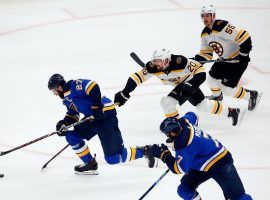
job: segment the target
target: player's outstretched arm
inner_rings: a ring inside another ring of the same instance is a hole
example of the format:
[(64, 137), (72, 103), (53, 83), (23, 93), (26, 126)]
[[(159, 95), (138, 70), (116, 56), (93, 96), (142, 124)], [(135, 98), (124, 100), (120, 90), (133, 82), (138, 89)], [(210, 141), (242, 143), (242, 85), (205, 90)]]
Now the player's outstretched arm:
[(162, 160), (168, 167), (173, 173), (177, 174), (181, 174), (181, 173), (177, 165), (177, 163), (175, 157), (173, 157), (167, 146), (163, 144), (159, 145), (155, 144), (151, 146), (151, 152), (153, 156), (157, 158)]
[(142, 83), (149, 79), (151, 76), (145, 68), (137, 72), (133, 73), (128, 79), (124, 89), (120, 91), (115, 94), (114, 103), (117, 104), (119, 105), (117, 106), (121, 106), (123, 105), (127, 102), (130, 97), (130, 93), (135, 90), (137, 86), (138, 86)]

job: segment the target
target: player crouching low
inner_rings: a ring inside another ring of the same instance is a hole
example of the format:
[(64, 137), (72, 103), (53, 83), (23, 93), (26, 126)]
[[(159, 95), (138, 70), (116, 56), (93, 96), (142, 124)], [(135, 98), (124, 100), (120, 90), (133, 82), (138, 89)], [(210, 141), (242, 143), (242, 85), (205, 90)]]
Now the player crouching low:
[[(155, 159), (149, 153), (149, 146), (125, 148), (120, 130), (118, 126), (118, 119), (116, 115), (116, 110), (114, 105), (108, 97), (101, 97), (101, 94), (99, 86), (95, 81), (83, 79), (71, 80), (66, 82), (61, 74), (53, 74), (49, 80), (48, 87), (52, 92), (63, 100), (63, 104), (66, 106), (67, 110), (65, 117), (57, 123), (56, 128), (59, 136), (65, 136), (65, 138), (79, 158), (83, 161), (83, 164), (75, 166), (74, 170), (76, 174), (97, 174), (98, 165), (95, 158), (91, 154), (88, 146), (84, 140), (89, 140), (98, 134), (104, 153), (106, 162), (109, 164), (116, 164), (130, 161), (144, 157), (147, 159), (149, 168), (154, 167)], [(78, 121), (80, 113), (87, 117), (93, 116), (94, 120), (85, 122), (75, 127), (73, 131), (67, 131), (65, 127)]]
[(185, 200), (200, 200), (201, 198), (199, 194), (196, 190), (200, 184), (212, 178), (217, 182), (223, 191), (225, 199), (236, 200), (252, 200), (251, 196), (245, 193), (245, 189), (234, 165), (231, 153), (218, 141), (214, 139), (209, 135), (205, 133), (197, 127), (198, 122), (198, 118), (192, 111), (186, 114), (186, 115), (179, 119), (175, 118), (168, 118), (163, 121), (160, 126), (160, 130), (173, 141), (173, 148), (175, 151), (175, 157), (172, 156), (166, 145), (162, 144), (159, 146), (155, 144), (151, 148), (151, 153), (156, 157), (161, 159), (174, 174), (184, 174), (181, 180), (181, 183), (178, 187), (177, 192), (179, 196)]

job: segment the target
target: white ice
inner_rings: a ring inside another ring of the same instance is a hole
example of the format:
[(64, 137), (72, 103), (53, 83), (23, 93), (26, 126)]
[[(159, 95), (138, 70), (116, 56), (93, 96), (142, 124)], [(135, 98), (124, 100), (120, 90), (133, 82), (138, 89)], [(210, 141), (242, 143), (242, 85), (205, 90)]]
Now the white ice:
[[(217, 7), (217, 16), (249, 31), (253, 40), (252, 60), (241, 81), (248, 88), (253, 88), (263, 92), (263, 97), (256, 112), (247, 113), (241, 127), (232, 127), (228, 118), (210, 116), (202, 112), (197, 112), (200, 116), (201, 127), (224, 144), (232, 153), (238, 170), (247, 192), (257, 200), (269, 200), (270, 158), (270, 134), (269, 130), (270, 98), (269, 84), (270, 80), (269, 58), (270, 2), (266, 0), (253, 1), (249, 0), (196, 1), (180, 0), (55, 0), (1, 0), (0, 5), (0, 87), (1, 94), (0, 107), (0, 151), (6, 151), (55, 130), (55, 123), (63, 117), (65, 109), (60, 100), (47, 90), (47, 82), (52, 73), (60, 73), (68, 79), (85, 78), (95, 80), (99, 83), (104, 94), (113, 99), (115, 93), (123, 88), (129, 75), (141, 68), (128, 56), (133, 50), (146, 62), (156, 48), (169, 48), (173, 53), (193, 57), (200, 49), (200, 33), (203, 27), (200, 17), (199, 9), (203, 4), (212, 3)], [(96, 153), (99, 164), (99, 176), (79, 176), (74, 174), (73, 167), (81, 162), (69, 148), (48, 165), (47, 170), (41, 173), (41, 166), (66, 144), (64, 138), (53, 136), (25, 148), (0, 157), (0, 173), (4, 173), (5, 177), (0, 179), (0, 200), (34, 199), (43, 200), (75, 199), (82, 200), (98, 199), (137, 200), (158, 178), (167, 169), (161, 162), (158, 168), (152, 169), (147, 168), (145, 161), (141, 160), (126, 164), (111, 166), (105, 163), (98, 137), (89, 142), (92, 153)], [(161, 84), (154, 78), (135, 90), (127, 105), (117, 109), (122, 133), (126, 146), (142, 145), (163, 142), (164, 138), (157, 129), (164, 116), (158, 101), (172, 88)], [(157, 200), (166, 199), (174, 200), (179, 199), (176, 191), (182, 177), (170, 173), (144, 198)], [(203, 199), (212, 200), (223, 199), (222, 191), (216, 183), (210, 180), (200, 186), (198, 190)], [(247, 102), (236, 101), (226, 96), (225, 103), (243, 108), (247, 106)], [(179, 109), (181, 115), (190, 110), (196, 111), (190, 104), (186, 104)], [(211, 93), (205, 82), (201, 88), (207, 94)], [(211, 65), (206, 65), (208, 71)]]

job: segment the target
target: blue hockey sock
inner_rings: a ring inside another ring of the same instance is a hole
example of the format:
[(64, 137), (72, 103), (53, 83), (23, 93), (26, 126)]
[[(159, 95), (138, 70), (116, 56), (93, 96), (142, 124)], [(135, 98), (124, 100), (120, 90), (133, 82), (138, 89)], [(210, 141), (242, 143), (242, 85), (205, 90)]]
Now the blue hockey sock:
[(84, 141), (75, 145), (72, 145), (72, 148), (79, 158), (85, 163), (89, 163), (93, 158), (88, 147)]
[(131, 147), (129, 148), (124, 148), (121, 155), (122, 155), (122, 162), (126, 162), (141, 158), (143, 157), (143, 150), (142, 150), (138, 148)]

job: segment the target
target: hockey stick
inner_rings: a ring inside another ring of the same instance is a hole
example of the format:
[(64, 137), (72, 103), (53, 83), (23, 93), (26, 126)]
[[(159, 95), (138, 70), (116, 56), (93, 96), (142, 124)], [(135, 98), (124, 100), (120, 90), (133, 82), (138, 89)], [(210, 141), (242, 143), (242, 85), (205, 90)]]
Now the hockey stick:
[(163, 177), (164, 179), (164, 176), (171, 170), (167, 169), (159, 178), (145, 193), (138, 199), (141, 200), (156, 186), (159, 182), (160, 182)]
[(51, 161), (55, 158), (66, 149), (69, 145), (68, 143), (64, 148), (63, 148), (57, 153), (48, 161), (44, 164), (41, 170), (44, 170)]
[[(43, 136), (40, 137), (31, 141), (14, 148), (7, 151), (0, 151), (0, 156), (2, 156), (9, 153), (17, 150), (27, 146), (29, 145), (37, 142), (44, 139), (56, 134), (60, 132), (58, 131), (54, 132), (52, 132)], [(67, 129), (74, 127), (83, 123), (89, 120), (93, 120), (94, 119), (93, 116), (89, 116), (91, 117), (88, 117), (79, 121), (68, 126), (67, 125)]]
[(230, 58), (228, 59), (217, 59), (213, 60), (199, 61), (198, 62), (202, 64), (214, 62), (224, 62), (228, 61), (239, 62), (239, 60)]
[[(211, 60), (201, 61), (197, 61), (200, 62), (202, 64), (216, 62), (224, 62), (228, 61), (239, 62), (239, 60), (231, 58), (227, 59), (219, 59)], [(139, 57), (138, 57), (136, 53), (132, 52), (133, 53), (130, 53), (131, 58), (138, 64), (142, 67), (145, 67), (145, 65)]]
[(145, 67), (145, 63), (138, 57), (136, 53), (132, 52), (133, 53), (130, 53), (131, 58), (138, 64), (142, 67), (144, 68)]

